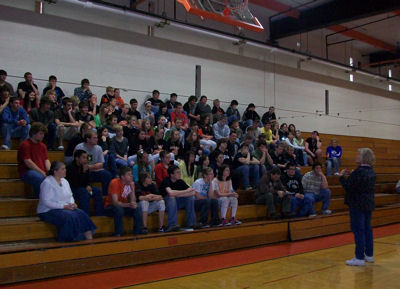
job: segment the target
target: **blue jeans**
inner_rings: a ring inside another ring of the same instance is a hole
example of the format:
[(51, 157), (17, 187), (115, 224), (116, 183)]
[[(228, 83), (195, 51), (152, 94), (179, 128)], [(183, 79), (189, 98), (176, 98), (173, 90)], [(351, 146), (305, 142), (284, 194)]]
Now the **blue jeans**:
[(168, 227), (176, 226), (178, 217), (177, 210), (185, 208), (186, 212), (186, 223), (187, 227), (192, 227), (196, 222), (196, 217), (194, 207), (194, 203), (195, 199), (194, 196), (186, 197), (172, 197), (166, 196), (164, 199), (166, 203), (166, 208), (168, 215)]
[(142, 220), (142, 212), (139, 206), (136, 209), (118, 206), (108, 205), (104, 210), (105, 215), (110, 217), (113, 216), (114, 218), (114, 227), (115, 235), (123, 236), (124, 231), (123, 216), (127, 215), (128, 216), (132, 216), (133, 218), (134, 223), (133, 230), (134, 234), (141, 234), (142, 232), (143, 221)]
[(332, 166), (334, 170), (334, 173), (338, 173), (338, 170), (341, 164), (341, 159), (339, 158), (330, 158), (326, 160), (327, 177), (332, 175)]
[(53, 149), (56, 139), (56, 135), (57, 127), (55, 123), (50, 123), (47, 127), (48, 130), (47, 135), (47, 146), (49, 149)]
[(19, 126), (14, 124), (4, 123), (3, 122), (2, 127), (3, 144), (11, 148), (11, 138), (20, 138), (22, 141), (27, 139), (29, 137), (29, 133), (30, 125), (28, 124), (25, 126)]
[(79, 204), (79, 208), (85, 212), (89, 217), (90, 215), (90, 199), (93, 198), (94, 202), (95, 215), (100, 216), (104, 215), (104, 205), (102, 195), (102, 193), (100, 189), (95, 187), (92, 187), (92, 194), (91, 196), (85, 187), (80, 187), (78, 188), (74, 188), (72, 189), (73, 195), (75, 199)]
[(364, 254), (370, 257), (374, 256), (373, 255), (373, 231), (371, 225), (371, 219), (372, 211), (363, 211), (356, 209), (350, 209), (350, 217), (351, 229), (354, 235), (355, 245), (355, 255), (357, 259), (364, 260)]
[(246, 188), (250, 187), (250, 176), (252, 177), (254, 186), (255, 188), (258, 184), (259, 180), (259, 166), (257, 165), (243, 165), (239, 167), (234, 170), (238, 172), (242, 175), (242, 183), (244, 188)]
[(237, 116), (234, 114), (227, 117), (228, 124), (230, 124), (234, 121), (239, 120)]
[(117, 176), (118, 173), (117, 168), (116, 159), (114, 154), (112, 153), (107, 153), (104, 157), (104, 166), (103, 164), (104, 169), (108, 169), (111, 173), (112, 178), (118, 177)]
[(39, 198), (40, 192), (40, 186), (42, 182), (45, 178), (42, 174), (35, 170), (28, 170), (21, 178), (23, 182), (30, 184), (33, 186), (34, 193), (34, 197), (37, 198)]
[(115, 158), (116, 167), (119, 168), (125, 166), (129, 166), (127, 161), (123, 160), (119, 158)]
[(316, 214), (314, 206), (314, 203), (317, 202), (322, 201), (322, 211), (329, 209), (330, 203), (331, 191), (328, 189), (321, 189), (318, 195), (312, 192), (306, 192), (304, 193), (305, 197), (310, 198), (311, 198), (312, 202), (311, 211), (310, 209), (310, 214)]
[(305, 196), (304, 195), (304, 199), (301, 199), (294, 196), (292, 196), (290, 200), (291, 206), (291, 214), (297, 213), (296, 212), (296, 211), (299, 207), (299, 211), (298, 211), (296, 216), (299, 217), (303, 217), (307, 215), (312, 209), (313, 204), (313, 200), (310, 194), (309, 194)]
[(90, 172), (89, 177), (90, 182), (101, 182), (103, 195), (108, 195), (108, 188), (110, 181), (111, 183), (112, 178), (111, 173), (104, 169), (102, 170), (93, 172), (93, 171)]

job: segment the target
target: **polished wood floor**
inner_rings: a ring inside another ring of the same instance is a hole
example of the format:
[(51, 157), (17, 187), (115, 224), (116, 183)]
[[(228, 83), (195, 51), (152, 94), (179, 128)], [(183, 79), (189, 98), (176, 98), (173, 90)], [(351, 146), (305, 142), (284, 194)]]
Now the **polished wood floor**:
[[(348, 245), (306, 253), (265, 261), (218, 270), (206, 273), (192, 275), (139, 285), (122, 288), (143, 289), (176, 289), (180, 288), (195, 289), (247, 289), (254, 288), (258, 289), (265, 288), (305, 288), (309, 289), (316, 288), (324, 288), (369, 289), (400, 288), (400, 234), (375, 239), (375, 263), (368, 264), (364, 267), (350, 267), (345, 265), (344, 260), (354, 255), (354, 245)], [(220, 258), (225, 257), (220, 254)]]

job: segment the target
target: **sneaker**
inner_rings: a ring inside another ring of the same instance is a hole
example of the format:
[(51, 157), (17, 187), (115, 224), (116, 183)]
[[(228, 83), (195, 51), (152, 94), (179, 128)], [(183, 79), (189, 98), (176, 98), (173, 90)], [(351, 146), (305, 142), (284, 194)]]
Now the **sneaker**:
[(208, 224), (204, 224), (200, 227), (203, 229), (206, 228), (210, 228), (210, 225)]
[(353, 266), (365, 266), (365, 262), (366, 261), (355, 258), (352, 258), (354, 259), (347, 260), (346, 263), (345, 261), (346, 265)]
[(199, 222), (200, 223), (196, 223), (191, 227), (194, 229), (199, 229), (203, 227), (203, 223)]
[(143, 227), (141, 233), (142, 234), (144, 235), (148, 233), (148, 231), (147, 227)]
[(175, 232), (180, 231), (180, 227), (177, 225), (173, 225), (175, 226), (169, 226), (166, 231), (167, 232)]
[(230, 226), (231, 225), (228, 221), (227, 219), (223, 218), (222, 217), (221, 223), (217, 226), (221, 227), (219, 226)]
[(239, 225), (243, 223), (235, 218), (231, 218), (229, 221), (230, 224), (233, 225)]
[(1, 147), (1, 150), (10, 150), (10, 148), (6, 145), (3, 144)]
[(283, 217), (279, 214), (273, 213), (275, 214), (270, 214), (269, 217), (270, 220), (279, 220)]
[(245, 191), (248, 191), (254, 189), (250, 186), (248, 187), (247, 188), (246, 186)]
[(323, 211), (323, 215), (328, 215), (332, 214), (332, 211), (328, 209)]
[(340, 174), (337, 172), (333, 175), (338, 176)]
[(317, 214), (315, 213), (313, 213), (308, 215), (310, 216), (308, 217), (312, 218), (317, 216)]
[(372, 256), (368, 256), (366, 254), (364, 260), (369, 263), (373, 263), (374, 261), (374, 257)]
[(166, 231), (165, 226), (161, 226), (160, 228), (159, 226), (158, 232), (163, 233)]
[(59, 151), (63, 151), (64, 149), (65, 148), (61, 145), (59, 146), (58, 146), (57, 150)]

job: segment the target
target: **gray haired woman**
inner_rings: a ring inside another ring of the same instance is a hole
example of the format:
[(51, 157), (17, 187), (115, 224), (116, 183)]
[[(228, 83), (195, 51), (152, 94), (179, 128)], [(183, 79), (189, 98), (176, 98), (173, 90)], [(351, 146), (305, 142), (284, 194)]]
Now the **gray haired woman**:
[(354, 235), (355, 243), (355, 258), (346, 261), (346, 264), (350, 266), (365, 266), (365, 262), (374, 262), (373, 253), (373, 233), (371, 223), (371, 218), (372, 212), (375, 208), (374, 194), (376, 179), (376, 175), (372, 167), (375, 162), (375, 156), (372, 150), (368, 148), (360, 148), (356, 161), (359, 166), (350, 174), (349, 170), (343, 169), (340, 174), (340, 181), (346, 192), (345, 199), (345, 203), (349, 206), (350, 214), (351, 229)]

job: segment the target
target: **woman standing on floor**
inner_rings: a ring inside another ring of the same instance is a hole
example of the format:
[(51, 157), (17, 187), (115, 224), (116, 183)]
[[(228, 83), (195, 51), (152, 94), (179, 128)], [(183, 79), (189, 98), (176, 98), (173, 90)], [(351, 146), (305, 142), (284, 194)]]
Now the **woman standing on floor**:
[(85, 212), (77, 208), (68, 182), (65, 178), (66, 174), (66, 168), (63, 162), (54, 161), (51, 165), (48, 175), (41, 184), (40, 189), (40, 197), (37, 212), (40, 219), (45, 222), (55, 225), (58, 230), (57, 240), (61, 242), (76, 241), (82, 240), (84, 239), (91, 240), (96, 227), (94, 224)]
[(359, 166), (351, 173), (346, 169), (342, 170), (340, 174), (340, 181), (346, 192), (345, 199), (345, 203), (349, 206), (350, 214), (351, 229), (354, 235), (355, 243), (355, 258), (346, 261), (346, 264), (350, 266), (365, 266), (365, 262), (374, 262), (373, 255), (373, 233), (371, 223), (371, 218), (372, 212), (375, 208), (374, 192), (376, 180), (376, 175), (372, 167), (375, 162), (375, 156), (372, 150), (368, 148), (360, 148), (356, 161)]

